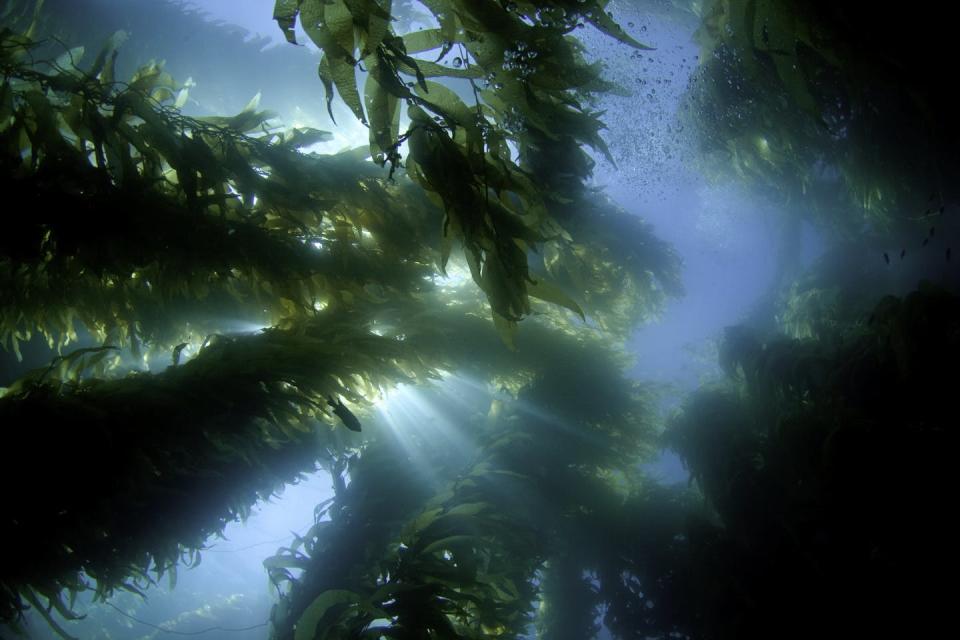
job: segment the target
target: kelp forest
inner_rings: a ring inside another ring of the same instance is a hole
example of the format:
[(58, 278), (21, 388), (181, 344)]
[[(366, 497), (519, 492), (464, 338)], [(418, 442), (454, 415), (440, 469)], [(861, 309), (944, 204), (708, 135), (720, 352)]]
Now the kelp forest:
[[(0, 638), (267, 638), (281, 640), (538, 638), (543, 640), (939, 637), (950, 633), (955, 526), (948, 512), (960, 337), (960, 124), (952, 97), (955, 34), (947, 6), (787, 0), (262, 0), (232, 3), (230, 12), (257, 14), (259, 36), (205, 13), (203, 3), (166, 0), (11, 0), (0, 5), (0, 475)], [(309, 525), (255, 551), (266, 610), (247, 625), (242, 600), (200, 595), (189, 608), (152, 617), (147, 602), (173, 598), (225, 535), (312, 477), (329, 495), (293, 516)], [(743, 262), (754, 285), (711, 266), (690, 242), (711, 233)], [(681, 306), (710, 329), (652, 365), (657, 335), (684, 332)], [(643, 209), (672, 170), (681, 198), (652, 222)], [(663, 33), (685, 32), (684, 77), (661, 71), (676, 47)], [(698, 363), (684, 385), (657, 371), (682, 360)], [(711, 306), (750, 287), (756, 292), (730, 316)], [(711, 278), (712, 303), (692, 275), (699, 263)], [(738, 213), (708, 217), (731, 192)], [(739, 241), (757, 235), (765, 249), (732, 250)], [(672, 480), (657, 471), (672, 461), (682, 473)]]

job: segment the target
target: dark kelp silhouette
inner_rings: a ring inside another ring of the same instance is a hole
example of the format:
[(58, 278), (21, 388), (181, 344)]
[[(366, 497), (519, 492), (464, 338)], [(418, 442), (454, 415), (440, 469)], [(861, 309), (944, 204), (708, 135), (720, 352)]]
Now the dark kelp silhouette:
[[(52, 38), (78, 27), (68, 4), (6, 3), (0, 35), (0, 187), (14, 210), (0, 235), (0, 340), (12, 353), (38, 336), (50, 347), (50, 364), (19, 374), (0, 397), (3, 485), (11, 488), (0, 523), (0, 618), (13, 623), (28, 605), (57, 627), (76, 593), (92, 588), (102, 600), (120, 588), (139, 593), (179, 565), (199, 562), (204, 541), (287, 483), (318, 466), (330, 473), (336, 497), (317, 509), (314, 527), (263, 563), (280, 596), (271, 617), (274, 638), (403, 638), (592, 637), (601, 622), (614, 637), (721, 638), (911, 635), (947, 627), (951, 537), (947, 516), (957, 345), (958, 297), (928, 284), (906, 297), (876, 299), (893, 277), (915, 273), (919, 250), (887, 265), (879, 259), (925, 238), (941, 269), (956, 227), (950, 220), (957, 131), (931, 92), (940, 70), (920, 47), (890, 47), (888, 14), (869, 9), (850, 16), (823, 3), (716, 1), (703, 6), (703, 64), (690, 93), (707, 155), (791, 208), (789, 214), (843, 239), (810, 270), (780, 269), (779, 290), (765, 302), (764, 331), (743, 327), (728, 331), (719, 353), (726, 379), (696, 391), (663, 433), (652, 388), (628, 379), (627, 337), (681, 290), (679, 258), (644, 225), (586, 186), (594, 164), (583, 145), (606, 154), (591, 96), (615, 90), (569, 34), (587, 23), (637, 50), (646, 48), (616, 25), (604, 2), (425, 0), (436, 28), (412, 29), (409, 2), (378, 0), (278, 1), (273, 15), (289, 41), (298, 19), (323, 54), (318, 71), (330, 105), (335, 91), (369, 131), (369, 148), (329, 155), (301, 151), (329, 134), (306, 128), (283, 129), (255, 98), (236, 116), (186, 117), (180, 110), (190, 90), (154, 61), (118, 80), (120, 33), (91, 61)], [(405, 438), (370, 407), (383, 392), (403, 383), (454, 419), (445, 438), (420, 424), (414, 465)], [(660, 487), (638, 469), (665, 441), (685, 460), (696, 487)], [(454, 402), (434, 382), (447, 371), (474, 384)], [(900, 110), (872, 109), (890, 91)], [(398, 115), (405, 107), (411, 126), (401, 133)], [(216, 35), (216, 27), (171, 11)], [(229, 334), (225, 317), (248, 327)]]

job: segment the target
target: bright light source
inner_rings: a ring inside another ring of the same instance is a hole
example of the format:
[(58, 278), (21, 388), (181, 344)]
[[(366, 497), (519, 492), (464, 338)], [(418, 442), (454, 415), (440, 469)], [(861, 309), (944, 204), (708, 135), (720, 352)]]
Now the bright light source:
[(226, 324), (225, 327), (226, 331), (233, 333), (258, 333), (266, 329), (270, 328), (270, 325), (261, 323), (246, 321), (234, 321)]
[[(401, 385), (388, 391), (375, 404), (378, 421), (386, 427), (414, 466), (427, 475), (432, 475), (433, 464), (424, 457), (423, 441), (441, 442), (449, 452), (467, 456), (475, 454), (476, 445), (464, 430), (461, 422), (463, 412), (453, 407), (459, 399), (455, 389), (447, 388), (457, 384), (457, 378), (451, 377), (430, 385), (429, 390), (407, 385)], [(451, 404), (451, 398), (458, 399)]]

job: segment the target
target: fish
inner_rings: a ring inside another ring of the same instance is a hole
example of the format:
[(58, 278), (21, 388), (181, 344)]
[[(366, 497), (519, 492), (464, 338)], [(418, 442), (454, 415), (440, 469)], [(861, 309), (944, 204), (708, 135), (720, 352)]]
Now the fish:
[(951, 248), (948, 247), (945, 254), (947, 262), (948, 261), (950, 261), (951, 257)]
[(888, 265), (890, 264), (890, 260), (889, 256), (887, 252), (884, 252), (883, 255), (885, 261)]
[(929, 238), (924, 238), (923, 243), (922, 241), (922, 246), (926, 247), (929, 241)]
[(903, 248), (900, 253), (900, 259), (903, 260), (905, 256), (906, 252), (905, 248), (904, 250)]
[(352, 431), (361, 432), (361, 424), (357, 417), (344, 405), (339, 397), (335, 402), (332, 396), (328, 396), (327, 404), (333, 409), (333, 413), (341, 420), (345, 427)]
[(931, 227), (929, 231), (929, 236), (932, 237), (935, 235), (935, 227)]

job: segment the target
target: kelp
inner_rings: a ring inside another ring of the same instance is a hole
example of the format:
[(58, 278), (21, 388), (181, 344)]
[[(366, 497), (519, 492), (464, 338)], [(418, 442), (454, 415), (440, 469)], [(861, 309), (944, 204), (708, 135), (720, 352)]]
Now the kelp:
[[(117, 38), (102, 51), (90, 69), (79, 70), (80, 51), (70, 67), (43, 71), (9, 67), (7, 74), (24, 80), (5, 92), (6, 107), (13, 119), (4, 130), (16, 177), (7, 189), (21, 197), (58, 198), (45, 203), (52, 219), (20, 218), (5, 250), (13, 259), (4, 263), (8, 288), (16, 293), (4, 323), (4, 340), (9, 346), (39, 330), (54, 347), (73, 337), (75, 320), (109, 343), (156, 343), (163, 349), (213, 330), (214, 308), (268, 325), (318, 306), (369, 294), (369, 289), (407, 294), (438, 263), (443, 268), (454, 245), (450, 219), (430, 225), (430, 207), (408, 182), (386, 181), (355, 155), (305, 157), (294, 149), (323, 137), (322, 131), (269, 129), (268, 113), (258, 111), (256, 99), (234, 118), (186, 118), (173, 109), (185, 94), (157, 62), (145, 66), (125, 85), (113, 81)], [(490, 220), (527, 239), (521, 245), (498, 241), (500, 259), (478, 264), (475, 251), (467, 251), (475, 278), (479, 275), (494, 306), (511, 305), (511, 313), (497, 313), (506, 326), (530, 310), (526, 294), (560, 300), (526, 272), (526, 256), (520, 245), (534, 248), (539, 237), (497, 201), (482, 204), (501, 212)], [(663, 302), (655, 279), (675, 280), (676, 260), (665, 246), (651, 241), (642, 257), (651, 260), (612, 304), (635, 308), (621, 324), (628, 326), (642, 317), (641, 308), (625, 299), (639, 293), (647, 310)], [(493, 187), (536, 189), (519, 169), (507, 174), (489, 167), (486, 178)], [(569, 260), (571, 267), (605, 248), (585, 236), (592, 255)], [(56, 257), (41, 270), (18, 271), (48, 255)], [(185, 309), (206, 297), (208, 311), (185, 315)], [(585, 296), (597, 277), (571, 282)], [(602, 260), (599, 272), (615, 278), (613, 261)], [(552, 240), (553, 251), (567, 249), (568, 234)], [(565, 305), (576, 310), (577, 289), (562, 297)], [(182, 331), (186, 321), (199, 328), (187, 336)], [(62, 217), (79, 207), (83, 214), (70, 216), (71, 226)], [(20, 43), (21, 51), (10, 59), (25, 56), (30, 44)], [(131, 208), (144, 212), (142, 216), (123, 215)], [(71, 188), (50, 189), (53, 180)], [(456, 163), (437, 163), (447, 171)], [(260, 129), (256, 138), (243, 134)]]
[[(640, 218), (629, 215), (600, 193), (588, 192), (573, 202), (554, 208), (555, 215), (571, 236), (574, 242), (554, 241), (545, 243), (542, 252), (542, 262), (533, 262), (534, 274), (545, 272), (553, 282), (569, 291), (578, 292), (578, 301), (587, 316), (593, 318), (602, 329), (625, 340), (638, 324), (656, 319), (669, 299), (683, 295), (684, 289), (681, 278), (681, 260), (671, 247), (655, 236), (650, 226)], [(590, 208), (590, 217), (581, 217), (582, 210)]]
[(361, 384), (416, 382), (416, 375), (431, 376), (430, 370), (413, 371), (417, 358), (407, 352), (403, 369), (396, 362), (406, 350), (400, 342), (370, 334), (350, 319), (335, 318), (321, 325), (296, 331), (276, 329), (245, 336), (213, 336), (196, 357), (157, 374), (142, 373), (113, 380), (84, 379), (69, 367), (63, 380), (56, 377), (59, 370), (49, 366), (20, 379), (0, 400), (6, 439), (4, 468), (12, 475), (4, 481), (17, 487), (16, 475), (24, 469), (16, 460), (26, 452), (42, 451), (46, 483), (17, 491), (2, 524), (4, 536), (11, 544), (4, 560), (4, 616), (10, 618), (21, 594), (38, 593), (58, 603), (60, 591), (79, 590), (85, 584), (79, 573), (95, 581), (100, 599), (135, 578), (148, 579), (148, 569), (163, 574), (176, 564), (184, 550), (195, 551), (230, 520), (245, 517), (253, 504), (312, 468), (326, 447), (341, 451), (349, 441), (338, 431), (317, 428), (315, 420), (328, 414), (322, 399), (333, 393), (359, 403), (376, 391)]
[[(364, 151), (325, 156), (297, 150), (326, 136), (317, 130), (278, 128), (256, 98), (236, 116), (185, 117), (179, 110), (189, 94), (157, 61), (144, 65), (126, 82), (117, 81), (118, 33), (87, 66), (80, 48), (42, 59), (35, 38), (5, 26), (1, 35), (0, 133), (5, 193), (35, 206), (11, 217), (0, 256), (2, 338), (8, 348), (39, 333), (62, 355), (16, 381), (1, 397), (9, 486), (18, 486), (23, 454), (42, 455), (46, 485), (60, 487), (56, 499), (24, 487), (1, 524), (15, 554), (4, 561), (2, 618), (13, 619), (26, 605), (71, 616), (66, 597), (92, 587), (101, 600), (117, 589), (140, 591), (186, 556), (197, 562), (203, 541), (279, 487), (318, 464), (342, 474), (345, 459), (376, 461), (377, 447), (364, 445), (332, 418), (327, 399), (341, 396), (369, 424), (368, 402), (398, 383), (421, 383), (449, 370), (475, 376), (551, 413), (491, 422), (481, 461), (450, 460), (482, 480), (480, 488), (445, 477), (446, 495), (431, 487), (409, 501), (391, 500), (400, 521), (418, 508), (434, 515), (402, 533), (419, 553), (390, 559), (399, 575), (426, 584), (413, 590), (394, 583), (377, 603), (397, 613), (397, 628), (415, 632), (425, 611), (437, 632), (470, 628), (473, 634), (519, 632), (528, 619), (543, 542), (553, 531), (529, 521), (522, 504), (495, 518), (501, 495), (485, 480), (524, 473), (524, 460), (542, 453), (553, 461), (525, 482), (526, 490), (548, 495), (561, 486), (571, 501), (548, 521), (561, 524), (599, 492), (615, 503), (635, 461), (650, 452), (649, 394), (623, 377), (626, 359), (607, 334), (582, 326), (587, 312), (619, 339), (677, 289), (677, 258), (646, 230), (644, 246), (628, 246), (619, 233), (644, 228), (582, 188), (592, 166), (579, 144), (602, 148), (599, 118), (580, 104), (589, 91), (606, 89), (595, 67), (582, 67), (577, 42), (567, 35), (583, 19), (635, 47), (596, 3), (546, 7), (544, 3), (434, 5), (442, 37), (392, 33), (381, 6), (371, 2), (298, 7), (324, 13), (322, 80), (332, 82), (357, 115), (371, 124), (374, 164)], [(338, 593), (317, 604), (317, 586), (306, 580), (285, 615), (274, 617), (279, 629), (308, 613), (320, 624), (364, 624), (351, 596)], [(464, 601), (437, 581), (448, 572), (431, 545), (462, 525), (478, 528), (478, 542), (461, 548), (476, 568)], [(348, 77), (362, 62), (372, 80), (360, 111)], [(340, 514), (371, 495), (353, 480), (332, 510)], [(394, 474), (389, 485), (399, 493), (410, 470), (388, 456), (375, 466)], [(454, 69), (412, 55), (446, 50), (463, 56)], [(467, 101), (427, 76), (470, 80)], [(527, 270), (531, 253), (550, 243), (552, 255), (540, 273)], [(407, 103), (412, 126), (402, 135), (394, 125), (400, 100)], [(470, 274), (478, 290), (444, 281), (453, 268)], [(224, 333), (224, 319), (249, 325), (244, 333)], [(287, 570), (303, 560), (294, 552), (272, 568)], [(365, 594), (372, 583), (352, 582), (342, 590)], [(607, 275), (624, 286), (590, 290)], [(72, 352), (65, 349), (73, 341), (94, 343)], [(527, 53), (507, 49), (522, 40)], [(563, 437), (553, 432), (562, 415)], [(405, 141), (411, 158), (399, 157)]]
[[(605, 13), (605, 2), (465, 2), (445, 0), (426, 3), (437, 28), (396, 35), (391, 26), (391, 2), (334, 2), (277, 0), (273, 14), (288, 41), (295, 43), (294, 27), (298, 20), (312, 41), (324, 52), (318, 72), (326, 90), (329, 107), (334, 87), (359, 120), (370, 127), (371, 153), (377, 162), (391, 165), (391, 174), (399, 165), (445, 209), (443, 263), (454, 242), (461, 243), (474, 281), (486, 293), (498, 324), (508, 327), (529, 313), (532, 289), (526, 253), (544, 241), (564, 235), (550, 215), (550, 204), (578, 192), (589, 170), (589, 161), (578, 145), (587, 144), (609, 155), (599, 133), (602, 123), (583, 103), (583, 94), (611, 88), (600, 80), (597, 69), (584, 63), (577, 40), (565, 35), (587, 22), (631, 46), (644, 49)], [(426, 77), (468, 80), (466, 98)], [(570, 175), (562, 166), (544, 170), (537, 165), (562, 159), (582, 167)], [(401, 135), (398, 121), (401, 101), (408, 105), (409, 129)], [(436, 54), (439, 61), (453, 51), (456, 55), (452, 69), (422, 57)], [(362, 92), (355, 77), (358, 67), (367, 73)], [(400, 144), (408, 142), (408, 159), (401, 161)], [(510, 145), (516, 145), (519, 164), (513, 156)], [(554, 184), (557, 178), (570, 184)]]
[[(270, 131), (254, 139), (243, 132), (260, 127), (265, 115), (252, 103), (238, 117), (201, 120), (183, 117), (170, 108), (176, 86), (157, 64), (146, 66), (125, 86), (112, 82), (109, 62), (97, 75), (10, 69), (4, 95), (8, 115), (2, 132), (9, 152), (3, 187), (16, 201), (37, 203), (37, 215), (14, 217), (3, 242), (2, 274), (9, 297), (3, 303), (3, 341), (7, 347), (39, 330), (54, 347), (75, 338), (75, 322), (113, 343), (148, 342), (165, 348), (215, 329), (217, 315), (252, 316), (263, 324), (312, 312), (314, 307), (369, 295), (371, 284), (384, 291), (415, 292), (436, 261), (424, 229), (430, 206), (409, 189), (383, 183), (367, 164), (349, 154), (327, 157), (298, 155), (295, 148), (324, 134), (310, 130)], [(198, 330), (185, 335), (184, 323), (191, 322)], [(376, 243), (360, 241), (376, 233)]]
[[(315, 55), (307, 50), (273, 46), (274, 40), (223, 20), (215, 19), (195, 4), (179, 0), (145, 1), (87, 0), (81, 4), (71, 0), (44, 0), (37, 33), (43, 35), (38, 57), (58, 55), (59, 43), (69, 43), (69, 47), (84, 46), (91, 56), (119, 29), (129, 35), (116, 62), (117, 78), (128, 78), (141, 66), (155, 59), (162, 59), (172, 76), (190, 85), (190, 97), (184, 108), (188, 113), (229, 114), (238, 111), (250, 96), (237, 91), (237, 87), (252, 87), (251, 92), (259, 90), (274, 103), (282, 95), (284, 104), (306, 108), (316, 102)], [(7, 5), (20, 6), (25, 13), (32, 10), (32, 0), (11, 0)], [(265, 21), (269, 20), (269, 5), (263, 9)], [(207, 55), (194, 55), (198, 47), (202, 47)], [(294, 115), (286, 111), (283, 116), (292, 122)]]
[(949, 504), (949, 460), (955, 439), (949, 429), (955, 410), (948, 373), (957, 355), (957, 297), (928, 285), (903, 298), (887, 297), (878, 302), (869, 317), (846, 327), (830, 340), (764, 338), (745, 328), (729, 331), (722, 351), (732, 385), (695, 392), (666, 436), (686, 462), (722, 525), (703, 543), (704, 565), (692, 579), (715, 585), (722, 598), (701, 597), (688, 619), (705, 621), (691, 632), (698, 637), (764, 637), (773, 632), (790, 637), (851, 632), (874, 634), (939, 628), (950, 609), (937, 585), (950, 570), (941, 560), (952, 546), (943, 505)]
[(942, 74), (950, 71), (943, 63), (950, 52), (948, 31), (938, 12), (881, 12), (864, 5), (839, 6), (826, 2), (773, 2), (761, 0), (719, 0), (702, 6), (703, 25), (698, 33), (702, 62), (691, 91), (695, 116), (690, 123), (703, 134), (704, 148), (718, 159), (712, 170), (728, 175), (730, 168), (751, 183), (767, 189), (799, 213), (849, 237), (867, 230), (878, 233), (915, 231), (916, 220), (935, 216), (940, 206), (956, 198), (946, 177), (955, 171), (956, 124), (940, 94)]
[[(579, 538), (576, 532), (603, 525), (602, 517), (613, 516), (639, 480), (632, 467), (648, 455), (653, 428), (650, 390), (622, 378), (622, 370), (608, 365), (611, 356), (600, 343), (570, 336), (559, 341), (549, 327), (531, 326), (522, 346), (526, 348), (537, 333), (550, 342), (548, 351), (536, 345), (529, 356), (540, 361), (508, 395), (481, 384), (478, 391), (417, 389), (426, 403), (454, 420), (437, 428), (415, 422), (378, 426), (375, 438), (360, 452), (334, 469), (335, 498), (328, 513), (298, 544), (264, 561), (274, 580), (284, 586), (284, 595), (273, 613), (275, 638), (335, 637), (339, 635), (417, 637), (426, 632), (452, 637), (517, 637), (533, 620), (533, 603), (544, 592), (538, 578), (545, 563), (560, 563)], [(410, 455), (411, 445), (420, 464), (422, 478), (410, 470), (399, 474), (394, 460)], [(464, 379), (482, 382), (476, 369)], [(291, 568), (304, 570), (299, 578), (288, 573)], [(577, 362), (576, 367), (560, 366), (559, 362)], [(608, 530), (596, 532), (598, 542)]]

